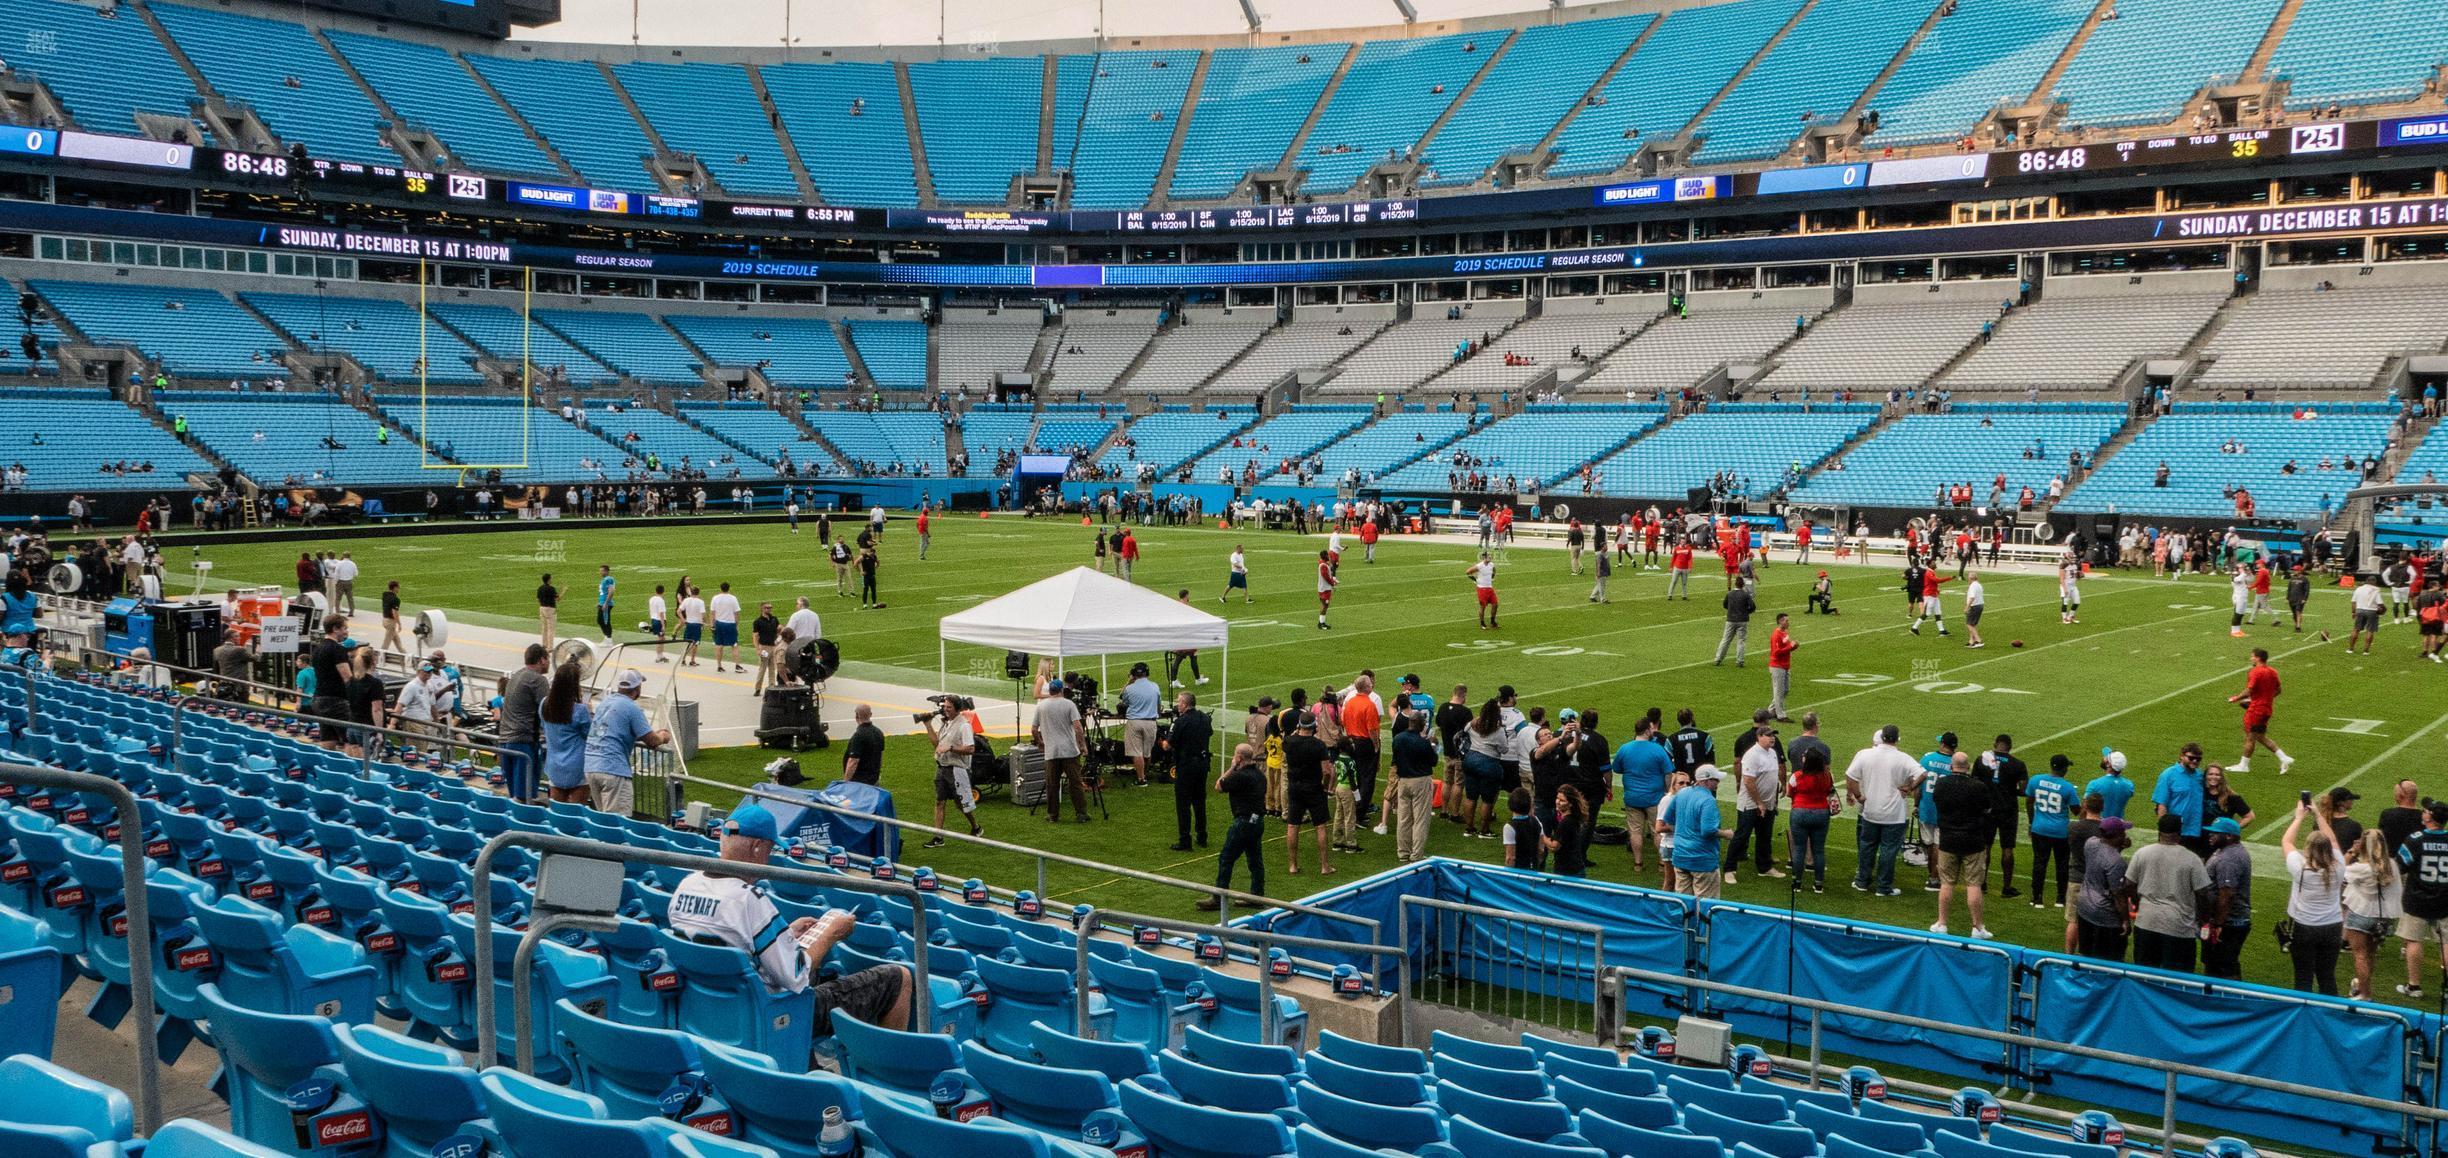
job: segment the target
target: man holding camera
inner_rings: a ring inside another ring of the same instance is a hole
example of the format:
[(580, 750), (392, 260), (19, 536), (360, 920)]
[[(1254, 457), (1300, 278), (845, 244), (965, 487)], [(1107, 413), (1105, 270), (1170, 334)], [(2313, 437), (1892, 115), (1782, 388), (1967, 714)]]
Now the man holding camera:
[(1197, 709), (1195, 694), (1184, 691), (1176, 697), (1176, 714), (1169, 732), (1162, 742), (1175, 778), (1178, 840), (1171, 848), (1175, 851), (1190, 851), (1195, 830), (1196, 848), (1207, 848), (1207, 774), (1211, 767), (1212, 725), (1208, 714)]
[(1046, 773), (1046, 820), (1058, 824), (1062, 814), (1058, 793), (1068, 790), (1078, 822), (1088, 822), (1087, 794), (1081, 766), (1088, 737), (1078, 706), (1068, 697), (1066, 686), (1060, 679), (1049, 680), (1037, 704), (1032, 734), (1044, 758)]
[[(945, 822), (945, 803), (952, 802), (967, 821), (971, 836), (981, 835), (982, 829), (975, 819), (976, 798), (971, 784), (971, 760), (976, 748), (976, 738), (964, 713), (959, 697), (942, 695), (933, 698), (937, 711), (915, 717), (925, 725), (934, 746), (937, 769), (935, 780), (934, 827), (941, 828)], [(940, 835), (928, 841), (924, 848), (942, 847), (946, 843)]]

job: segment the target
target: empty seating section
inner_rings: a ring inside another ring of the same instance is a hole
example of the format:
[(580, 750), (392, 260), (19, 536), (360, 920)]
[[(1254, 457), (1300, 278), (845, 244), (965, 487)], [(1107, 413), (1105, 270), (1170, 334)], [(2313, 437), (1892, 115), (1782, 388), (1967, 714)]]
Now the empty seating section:
[[(1524, 322), (1505, 333), (1492, 344), (1440, 376), (1434, 386), (1441, 391), (1489, 393), (1520, 389), (1552, 371), (1566, 385), (1586, 375), (1606, 352), (1626, 342), (1663, 312), (1664, 301), (1653, 298), (1645, 311), (1620, 313), (1551, 313)], [(1507, 354), (1529, 359), (1528, 364), (1506, 365)]]
[(2053, 99), (2067, 102), (2070, 125), (2107, 126), (2163, 123), (2182, 117), (2187, 101), (2215, 76), (2235, 76), (2245, 67), (2284, 0), (2117, 0), (2116, 19), (2100, 22), (2058, 81)]
[(1753, 498), (1763, 498), (1780, 488), (1789, 469), (1797, 464), (1807, 471), (1878, 420), (1877, 406), (1869, 404), (1811, 406), (1807, 411), (1799, 404), (1717, 404), (1706, 411), (1679, 418), (1597, 465), (1601, 493), (1636, 498), (1681, 500), (1720, 471), (1732, 471)]
[(588, 384), (617, 377), (617, 373), (543, 324), (519, 317), (519, 313), (506, 307), (464, 303), (433, 303), (428, 307), (434, 317), (458, 331), (494, 357), (515, 363), (523, 358), (543, 373), (558, 366), (572, 384)]
[(1030, 448), (1032, 435), (1037, 425), (1037, 416), (1033, 407), (1023, 404), (988, 404), (973, 405), (961, 418), (962, 445), (969, 458), (968, 477), (996, 477), (995, 463), (998, 455), (1006, 452), (1019, 453)]
[(2329, 290), (2268, 290), (2232, 305), (2225, 326), (2206, 344), (2203, 354), (2216, 360), (2195, 381), (2202, 388), (2237, 390), (2247, 387), (2265, 389), (2332, 390), (2369, 388), (2384, 365), (2397, 354), (2437, 354), (2448, 339), (2448, 286), (2377, 286)]
[(1157, 331), (1153, 311), (1119, 311), (1111, 316), (1091, 315), (1066, 323), (1056, 338), (1050, 364), (1052, 389), (1059, 395), (1110, 389)]
[(1054, 453), (1083, 453), (1093, 450), (1109, 437), (1118, 423), (1114, 418), (1104, 417), (1104, 407), (1090, 406), (1070, 407), (1049, 405), (1039, 420), (1034, 436), (1036, 449)]
[(1128, 380), (1127, 389), (1132, 394), (1182, 394), (1196, 389), (1198, 385), (1259, 340), (1274, 322), (1272, 310), (1246, 310), (1230, 313), (1219, 310), (1186, 311), (1178, 325), (1158, 333), (1141, 364)]
[(941, 417), (933, 413), (888, 411), (873, 413), (808, 409), (802, 417), (857, 467), (864, 463), (867, 470), (880, 470), (896, 466), (938, 475), (944, 473), (945, 449)]
[(551, 328), (610, 368), (639, 380), (655, 385), (691, 385), (700, 381), (699, 358), (661, 322), (650, 315), (599, 310), (538, 310), (533, 311), (535, 320)]
[(325, 394), (214, 394), (167, 392), (155, 396), (155, 405), (166, 415), (186, 420), (190, 435), (249, 477), (266, 486), (279, 486), (293, 476), (306, 485), (347, 484), (417, 485), (436, 478), (419, 467), (425, 458), (415, 442), (395, 435), (386, 441), (378, 435), (381, 423), (336, 396)]
[(27, 284), (77, 330), (96, 343), (132, 345), (161, 364), (168, 373), (178, 377), (259, 378), (286, 373), (278, 357), (288, 346), (252, 315), (216, 292), (140, 285), (34, 280)]
[(1427, 187), (1461, 186), (1477, 181), (1500, 157), (1533, 149), (1573, 105), (1581, 101), (1598, 78), (1655, 18), (1644, 15), (1524, 29), (1464, 103), (1433, 137), (1423, 159), (1432, 174), (1420, 182)]
[(1770, 390), (1900, 389), (1918, 387), (1979, 338), (1980, 326), (2000, 312), (1995, 304), (1977, 301), (1935, 301), (1924, 303), (1861, 303), (1827, 315), (1778, 355), (1779, 365), (1755, 385)]
[(1035, 307), (998, 310), (970, 309), (945, 309), (937, 329), (937, 375), (933, 385), (940, 389), (991, 394), (1000, 374), (1025, 372), (1042, 328), (1043, 316)]
[(1782, 154), (1812, 118), (1824, 123), (1842, 117), (1937, 7), (1917, 0), (1820, 0), (1696, 129), (1702, 140), (1696, 159), (1705, 163), (1762, 159)]
[(1252, 465), (1260, 479), (1274, 475), (1283, 461), (1301, 459), (1317, 452), (1354, 431), (1370, 418), (1370, 408), (1356, 405), (1307, 406), (1272, 417), (1201, 456), (1193, 465), (1193, 482), (1212, 482), (1221, 470), (1229, 469), (1238, 478)]
[(2005, 476), (2005, 497), (2011, 504), (2025, 486), (2044, 496), (2052, 479), (2066, 473), (2068, 452), (2080, 451), (2088, 458), (2114, 437), (2125, 421), (2125, 408), (2115, 402), (1963, 405), (1941, 414), (1909, 414), (1844, 456), (1838, 467), (1817, 471), (1790, 497), (1802, 503), (1871, 506), (1911, 507), (1928, 505), (1939, 487), (1969, 484), (1983, 504), (1997, 476)]
[(1955, 10), (1937, 21), (1871, 101), (1882, 122), (1868, 142), (1875, 146), (1906, 146), (1947, 140), (1965, 135), (1990, 108), (2023, 104), (2093, 10), (2096, 0), (1959, 0)]
[(802, 466), (831, 458), (788, 418), (763, 405), (751, 403), (683, 402), (675, 404), (681, 416), (762, 460), (776, 463), (784, 454)]
[(587, 181), (612, 189), (652, 188), (646, 163), (654, 148), (595, 64), (585, 61), (486, 56), (471, 53), (464, 56), (520, 115)]
[(2304, 0), (2269, 64), (2267, 74), (2288, 81), (2288, 104), (2306, 109), (2332, 103), (2352, 106), (2411, 99), (2423, 91), (2424, 81), (2448, 54), (2448, 26), (2439, 21), (2436, 7), (2425, 0)]
[(0, 0), (0, 26), (9, 29), (6, 63), (15, 76), (40, 80), (57, 96), (77, 125), (93, 132), (131, 134), (138, 131), (133, 114), (139, 111), (188, 118), (200, 96), (138, 11), (115, 7), (99, 12), (96, 6), (61, 0)]
[(1078, 54), (1054, 57), (1055, 73), (1055, 89), (1047, 113), (1051, 163), (1060, 168), (1072, 158), (1077, 147), (1080, 125), (1096, 74), (1096, 56)]
[(402, 157), (383, 143), (384, 117), (307, 27), (287, 21), (256, 18), (218, 10), (161, 4), (151, 10), (215, 90), (231, 100), (251, 105), (269, 128), (285, 142), (305, 145), (317, 156), (373, 163), (400, 165)]
[(2393, 482), (2401, 484), (2413, 484), (2428, 481), (2438, 481), (2441, 476), (2448, 476), (2448, 423), (2436, 424), (2422, 441), (2409, 453)]
[(1308, 172), (1299, 188), (1313, 196), (1347, 192), (1368, 169), (1394, 155), (1407, 155), (1427, 129), (1456, 99), (1508, 33), (1495, 30), (1416, 40), (1373, 41), (1364, 45), (1292, 165)]
[(1100, 464), (1109, 470), (1128, 471), (1135, 465), (1147, 465), (1168, 474), (1247, 426), (1252, 416), (1245, 412), (1168, 409), (1144, 416), (1130, 424), (1126, 432), (1133, 446), (1115, 445), (1106, 452)]
[(2101, 390), (2113, 385), (2134, 360), (2176, 357), (2211, 319), (2224, 299), (2218, 294), (2114, 295), (2091, 297), (2052, 297), (2020, 309), (1999, 323), (1992, 337), (1946, 375), (1944, 386), (1956, 391)]
[[(1489, 336), (1501, 349), (1505, 328), (1515, 322), (1518, 316), (1486, 316), (1469, 314), (1454, 320), (1423, 305), (1413, 319), (1387, 328), (1342, 362), (1338, 372), (1323, 388), (1330, 393), (1366, 394), (1404, 392), (1455, 363), (1461, 345)], [(1439, 392), (1448, 388), (1442, 377), (1429, 386)]]
[(939, 200), (950, 203), (999, 204), (1009, 195), (1014, 177), (1037, 168), (1044, 75), (1043, 59), (1030, 57), (991, 57), (915, 62), (906, 65), (933, 186)]
[(248, 293), (243, 298), (310, 351), (330, 350), (345, 353), (380, 379), (401, 385), (419, 382), (419, 357), (424, 359), (423, 379), (436, 383), (477, 384), (483, 379), (472, 363), (478, 353), (443, 326), (427, 325), (415, 306), (391, 299), (279, 293)]
[(890, 63), (839, 62), (835, 63), (762, 65), (757, 70), (811, 181), (829, 205), (910, 206), (917, 204), (914, 165), (896, 70)]
[(1295, 370), (1326, 368), (1351, 352), (1375, 334), (1385, 323), (1375, 320), (1350, 321), (1332, 318), (1296, 320), (1279, 326), (1269, 332), (1238, 361), (1218, 374), (1209, 382), (1206, 393), (1211, 396), (1246, 397), (1256, 395)]
[[(2392, 413), (2385, 403), (2339, 403), (2315, 408), (2299, 419), (2293, 406), (2284, 403), (2178, 404), (2074, 487), (2059, 507), (2073, 512), (2142, 511), (2176, 517), (2231, 518), (2236, 510), (2226, 488), (2248, 490), (2260, 519), (2292, 519), (2316, 516), (2325, 498), (2334, 507), (2358, 482), (2358, 472), (2345, 464), (2382, 451)], [(2167, 487), (2154, 486), (2156, 468), (2164, 461), (2170, 472)], [(2323, 471), (2317, 465), (2325, 456), (2339, 468)], [(2232, 441), (2242, 453), (2221, 452)], [(2283, 468), (2291, 461), (2298, 469), (2291, 475)]]
[(635, 62), (612, 66), (614, 74), (669, 150), (693, 154), (723, 188), (733, 194), (796, 199), (802, 192), (764, 108), (753, 89), (744, 66), (724, 64), (670, 64)]
[(1075, 152), (1057, 158), (1073, 175), (1072, 204), (1079, 207), (1134, 208), (1151, 203), (1156, 176), (1174, 135), (1201, 53), (1195, 50), (1111, 52), (1099, 54), (1082, 117)]
[(851, 340), (872, 380), (882, 389), (923, 389), (927, 384), (927, 332), (922, 321), (879, 318), (859, 318), (847, 322)]
[(829, 320), (796, 318), (744, 314), (721, 315), (669, 315), (665, 320), (719, 365), (731, 367), (761, 367), (767, 379), (786, 388), (800, 390), (839, 389), (845, 385), (851, 367)]
[[(100, 390), (76, 387), (0, 391), (0, 465), (24, 465), (29, 489), (66, 491), (139, 490), (167, 491), (182, 488), (186, 473), (212, 469), (206, 461), (162, 429)], [(152, 462), (151, 472), (106, 475), (99, 468), (106, 464)]]
[(559, 179), (560, 170), (451, 52), (424, 43), (327, 29), (325, 35), (395, 112), (413, 126), (434, 133), (450, 148), (456, 167), (468, 167), (499, 174)]
[(1757, 360), (1794, 335), (1794, 315), (1780, 310), (1723, 310), (1701, 306), (1688, 316), (1663, 318), (1612, 354), (1606, 366), (1579, 384), (1576, 393), (1586, 396), (1620, 391), (1644, 397), (1688, 387), (1729, 362)]
[(1318, 452), (1321, 480), (1330, 484), (1341, 478), (1346, 471), (1356, 469), (1372, 479), (1436, 450), (1469, 430), (1472, 417), (1469, 411), (1437, 410), (1433, 411), (1409, 411), (1388, 415), (1352, 434), (1336, 440)]
[(1167, 194), (1174, 200), (1220, 198), (1231, 194), (1247, 172), (1274, 170), (1351, 47), (1340, 43), (1247, 49), (1225, 48), (1214, 50), (1190, 118)]
[(1665, 416), (1665, 408), (1646, 403), (1575, 404), (1537, 404), (1489, 424), (1440, 451), (1384, 476), (1383, 487), (1442, 490), (1448, 487), (1454, 453), (1466, 451), (1476, 460), (1469, 470), (1499, 479), (1509, 476), (1524, 484), (1550, 485), (1654, 426)]
[[(374, 399), (386, 415), (437, 453), (463, 465), (503, 468), (508, 475), (555, 481), (603, 477), (622, 478), (623, 450), (544, 409), (525, 406), (516, 398), (381, 395)], [(589, 469), (581, 462), (597, 464), (599, 469)], [(643, 460), (643, 449), (634, 456)]]
[[(752, 454), (741, 454), (723, 441), (672, 416), (652, 409), (626, 407), (616, 410), (604, 406), (588, 410), (586, 420), (617, 445), (656, 455), (667, 469), (685, 468), (704, 472), (714, 480), (729, 479), (736, 468), (741, 478), (758, 479), (774, 477), (772, 469)], [(626, 439), (632, 432), (638, 436), (634, 442)]]
[[(1582, 176), (1615, 171), (1648, 140), (1666, 141), (1677, 136), (1798, 9), (1803, 0), (1735, 0), (1729, 3), (1682, 9), (1666, 15), (1639, 50), (1607, 81), (1594, 102), (1580, 109), (1555, 140), (1557, 159), (1546, 172), (1553, 176)], [(1784, 119), (1788, 128), (1800, 110), (1791, 110)]]

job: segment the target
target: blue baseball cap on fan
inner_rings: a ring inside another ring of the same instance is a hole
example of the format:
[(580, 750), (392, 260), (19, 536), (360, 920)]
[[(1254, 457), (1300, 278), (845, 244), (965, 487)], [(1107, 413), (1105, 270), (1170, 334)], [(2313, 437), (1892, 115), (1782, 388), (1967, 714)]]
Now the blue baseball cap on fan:
[(756, 803), (750, 801), (731, 812), (723, 824), (723, 833), (771, 842), (778, 840), (778, 822), (772, 813)]

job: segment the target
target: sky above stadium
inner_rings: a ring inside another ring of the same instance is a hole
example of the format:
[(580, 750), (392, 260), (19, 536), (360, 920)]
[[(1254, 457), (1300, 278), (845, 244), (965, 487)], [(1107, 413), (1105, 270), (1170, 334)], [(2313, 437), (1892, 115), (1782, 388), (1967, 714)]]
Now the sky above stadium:
[[(786, 4), (789, 9), (789, 35), (800, 47), (934, 44), (940, 38), (949, 46), (989, 45), (1009, 41), (1096, 37), (1101, 19), (1109, 36), (1233, 34), (1246, 27), (1237, 0), (788, 0), (563, 0), (561, 23), (518, 33), (524, 39), (621, 43), (635, 36), (644, 44), (779, 46), (784, 40)], [(1257, 0), (1266, 28), (1282, 31), (1396, 24), (1401, 18), (1392, 0)], [(1530, 10), (1537, 0), (1413, 0), (1424, 21)]]

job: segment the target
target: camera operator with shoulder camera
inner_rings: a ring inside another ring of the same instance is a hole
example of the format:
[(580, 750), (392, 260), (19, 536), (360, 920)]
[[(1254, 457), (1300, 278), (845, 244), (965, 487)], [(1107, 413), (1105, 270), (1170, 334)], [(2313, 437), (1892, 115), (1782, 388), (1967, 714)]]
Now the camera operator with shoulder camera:
[[(938, 828), (943, 827), (945, 803), (954, 803), (968, 823), (971, 836), (982, 834), (982, 829), (975, 819), (976, 798), (971, 781), (971, 759), (976, 750), (976, 736), (964, 712), (964, 705), (958, 696), (942, 695), (932, 698), (937, 708), (933, 714), (918, 715), (933, 742), (936, 762), (934, 824)], [(925, 847), (942, 847), (944, 839), (938, 836), (928, 841)]]

